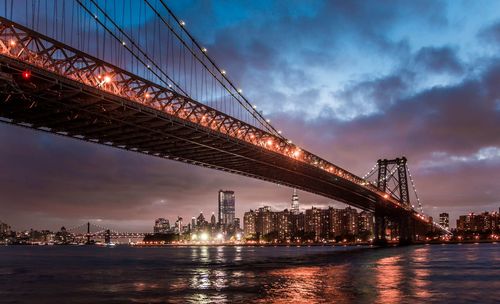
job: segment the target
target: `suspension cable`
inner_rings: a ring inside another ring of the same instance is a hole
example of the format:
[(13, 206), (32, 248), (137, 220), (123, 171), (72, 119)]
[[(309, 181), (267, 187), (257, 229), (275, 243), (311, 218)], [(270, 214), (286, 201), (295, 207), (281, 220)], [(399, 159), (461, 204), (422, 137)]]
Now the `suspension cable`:
[[(134, 57), (140, 62), (149, 70), (159, 79), (175, 92), (176, 91), (172, 89), (172, 85), (167, 82), (159, 75), (151, 69), (151, 66), (133, 52), (131, 48), (129, 47), (112, 31), (95, 15), (86, 7), (87, 6), (80, 1), (82, 0), (76, 0), (79, 5), (90, 15), (94, 18), (96, 22), (100, 25), (114, 38), (121, 43), (124, 48)], [(159, 68), (157, 64), (148, 57), (146, 57), (158, 69), (181, 91), (184, 96), (189, 97), (187, 93), (175, 82)], [(130, 40), (133, 45), (142, 52), (142, 50), (136, 45), (134, 41), (130, 39), (127, 34), (126, 37)], [(115, 26), (117, 24), (112, 20), (107, 17)], [(98, 8), (102, 13), (102, 8), (101, 10), (99, 6)], [(94, 3), (96, 3), (92, 0), (89, 0)], [(179, 94), (178, 92), (175, 93)]]
[(417, 193), (416, 187), (413, 179), (408, 166), (406, 166), (410, 179), (415, 195), (419, 206), (420, 211), (423, 215), (423, 208)]
[(244, 97), (239, 89), (226, 77), (222, 71), (206, 53), (204, 49), (184, 27), (184, 22), (177, 18), (175, 14), (168, 8), (164, 1), (160, 0), (160, 2), (163, 6), (179, 25), (183, 31), (198, 48), (203, 56), (208, 59), (211, 64), (237, 93), (244, 101), (244, 103), (219, 79), (206, 64), (203, 60), (202, 61), (184, 40), (163, 17), (153, 5), (148, 0), (144, 0), (145, 2), (177, 38), (191, 53), (200, 63), (226, 90), (233, 98), (263, 126), (269, 131), (281, 139), (285, 139), (259, 112), (255, 110), (250, 102)]

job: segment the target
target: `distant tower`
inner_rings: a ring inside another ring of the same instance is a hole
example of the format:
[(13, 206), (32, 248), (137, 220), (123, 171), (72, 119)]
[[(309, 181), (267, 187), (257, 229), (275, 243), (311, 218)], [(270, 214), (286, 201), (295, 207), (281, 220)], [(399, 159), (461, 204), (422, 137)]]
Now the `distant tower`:
[(235, 196), (234, 191), (227, 191), (219, 190), (218, 201), (218, 221), (221, 227), (227, 227), (233, 225), (235, 216)]
[(216, 218), (214, 213), (212, 213), (211, 220), (211, 225), (214, 226), (216, 225)]
[(439, 214), (439, 224), (444, 227), (448, 229), (449, 227), (449, 214), (447, 213), (443, 213)]
[(291, 208), (291, 213), (294, 214), (299, 214), (299, 199), (295, 187), (294, 190), (292, 197)]

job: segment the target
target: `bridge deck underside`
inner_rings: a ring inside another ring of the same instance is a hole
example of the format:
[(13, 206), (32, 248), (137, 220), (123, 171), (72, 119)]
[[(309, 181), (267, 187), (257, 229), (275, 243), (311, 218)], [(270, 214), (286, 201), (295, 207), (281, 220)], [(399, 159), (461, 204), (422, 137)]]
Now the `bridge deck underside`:
[[(0, 55), (1, 72), (13, 79), (0, 79), (0, 116), (6, 122), (102, 144), (225, 171), (294, 187), (339, 201), (366, 210), (382, 210), (387, 214), (401, 215), (402, 209), (386, 202), (375, 193), (366, 188), (307, 164), (209, 129), (145, 106), (43, 70), (28, 66), (21, 62)], [(23, 79), (20, 72), (28, 67), (33, 72), (30, 81)]]

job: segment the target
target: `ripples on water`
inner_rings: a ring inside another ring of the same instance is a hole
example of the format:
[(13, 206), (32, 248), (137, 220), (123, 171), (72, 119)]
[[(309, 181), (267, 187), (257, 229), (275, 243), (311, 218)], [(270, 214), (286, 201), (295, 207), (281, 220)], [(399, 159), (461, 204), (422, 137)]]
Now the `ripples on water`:
[(500, 299), (500, 244), (436, 245), (380, 249), (356, 247), (194, 247), (172, 248), (136, 248), (124, 247), (110, 248), (88, 247), (15, 247), (0, 247), (0, 302), (5, 303), (237, 303), (425, 303), (498, 303)]

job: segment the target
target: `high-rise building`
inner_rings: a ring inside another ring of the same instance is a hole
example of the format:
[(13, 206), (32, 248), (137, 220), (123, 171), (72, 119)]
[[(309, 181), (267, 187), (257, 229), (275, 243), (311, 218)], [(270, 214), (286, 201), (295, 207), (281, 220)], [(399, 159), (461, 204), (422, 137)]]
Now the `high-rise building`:
[(193, 216), (191, 220), (191, 226), (190, 226), (192, 230), (196, 229), (196, 217)]
[(170, 228), (169, 220), (164, 218), (159, 218), (155, 220), (154, 231), (154, 233), (165, 233), (169, 232)]
[(307, 209), (305, 213), (305, 232), (314, 235), (314, 239), (317, 240), (319, 239), (321, 235), (322, 229), (321, 223), (322, 217), (321, 218), (322, 213), (320, 209), (313, 207), (311, 209)]
[(255, 235), (256, 233), (256, 228), (257, 212), (250, 210), (249, 212), (245, 212), (244, 215), (244, 231), (245, 237), (251, 237)]
[(9, 225), (5, 223), (1, 222), (0, 223), (0, 235), (6, 235), (10, 234), (10, 229), (11, 229)]
[(211, 216), (211, 220), (210, 222), (211, 226), (215, 226), (216, 224), (216, 218), (214, 213), (213, 212)]
[(341, 221), (342, 221), (341, 231), (341, 235), (354, 235), (358, 233), (358, 215), (356, 209), (349, 207), (348, 207), (344, 209), (343, 208), (341, 217), (342, 217)]
[(449, 214), (447, 213), (443, 213), (439, 214), (439, 224), (444, 227), (447, 228), (449, 228)]
[(206, 227), (204, 226), (207, 226), (208, 222), (206, 221), (202, 212), (199, 213), (201, 214), (197, 217), (196, 222), (196, 224), (198, 229), (202, 229)]
[(290, 212), (295, 215), (298, 214), (299, 214), (299, 198), (297, 194), (295, 187), (294, 190), (292, 197), (291, 206)]
[(289, 211), (285, 209), (284, 211), (276, 212), (274, 214), (274, 227), (277, 232), (278, 238), (278, 239), (283, 240), (289, 238), (291, 234), (291, 215)]
[(240, 229), (240, 218), (235, 218), (234, 221), (234, 228), (239, 229)]
[(363, 232), (373, 232), (374, 225), (374, 221), (373, 214), (367, 211), (363, 211), (359, 213), (358, 218), (358, 230), (360, 233)]
[(234, 223), (235, 213), (235, 196), (234, 191), (229, 191), (219, 190), (218, 201), (218, 223), (224, 228), (228, 227)]
[(276, 231), (275, 230), (273, 218), (273, 212), (272, 212), (270, 207), (269, 206), (265, 206), (258, 209), (258, 212), (256, 222), (256, 233), (260, 235), (261, 236), (265, 236), (272, 232)]

